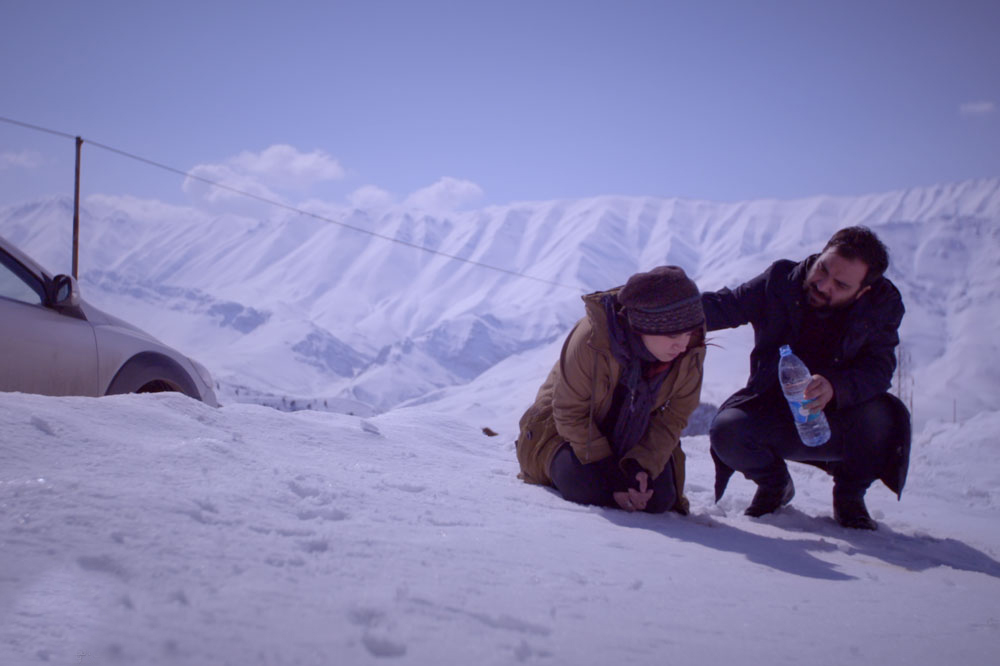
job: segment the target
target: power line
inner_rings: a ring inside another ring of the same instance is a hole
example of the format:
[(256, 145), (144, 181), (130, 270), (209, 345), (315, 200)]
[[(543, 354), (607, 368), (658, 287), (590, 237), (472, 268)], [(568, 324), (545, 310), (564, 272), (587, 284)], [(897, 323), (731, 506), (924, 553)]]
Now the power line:
[(58, 136), (75, 140), (75, 136), (67, 133), (23, 122), (0, 116), (0, 121), (30, 129)]
[(80, 140), (103, 150), (179, 175), (273, 206), (324, 222), (333, 224), (381, 239), (450, 259), (513, 276), (579, 292), (583, 292), (583, 289), (548, 280), (451, 254), (382, 234), (295, 207), (291, 205), (238, 189), (150, 159), (101, 143), (63, 132), (0, 116), (0, 121), (25, 128), (75, 140)]

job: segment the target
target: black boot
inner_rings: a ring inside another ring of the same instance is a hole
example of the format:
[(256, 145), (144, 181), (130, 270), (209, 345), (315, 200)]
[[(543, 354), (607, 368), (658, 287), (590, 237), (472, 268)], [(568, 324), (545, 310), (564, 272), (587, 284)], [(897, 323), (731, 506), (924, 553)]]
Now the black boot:
[(759, 485), (751, 503), (744, 512), (746, 516), (758, 517), (771, 513), (786, 505), (791, 501), (795, 494), (794, 485), (791, 477), (787, 476), (784, 486), (767, 486)]
[(877, 530), (877, 524), (871, 517), (866, 508), (863, 495), (839, 495), (835, 493), (833, 501), (833, 511), (836, 522), (846, 528), (873, 530)]

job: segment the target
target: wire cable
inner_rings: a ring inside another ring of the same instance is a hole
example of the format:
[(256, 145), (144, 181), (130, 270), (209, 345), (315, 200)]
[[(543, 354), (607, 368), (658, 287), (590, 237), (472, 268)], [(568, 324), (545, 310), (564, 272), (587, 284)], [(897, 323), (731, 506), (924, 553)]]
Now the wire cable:
[(109, 152), (179, 175), (273, 206), (328, 223), (334, 224), (364, 234), (443, 257), (505, 274), (583, 293), (583, 289), (511, 270), (444, 252), (379, 233), (298, 208), (294, 206), (235, 188), (153, 160), (110, 146), (63, 132), (0, 116), (0, 121), (33, 130), (75, 140), (80, 139), (85, 143)]
[(58, 131), (12, 119), (0, 116), (0, 121), (38, 131), (66, 138), (75, 139), (78, 137), (64, 132)]

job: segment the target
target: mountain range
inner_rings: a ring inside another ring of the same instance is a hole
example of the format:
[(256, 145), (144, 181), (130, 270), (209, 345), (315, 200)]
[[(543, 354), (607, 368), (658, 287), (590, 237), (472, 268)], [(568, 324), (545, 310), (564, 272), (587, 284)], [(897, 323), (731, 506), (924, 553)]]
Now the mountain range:
[[(252, 401), (293, 409), (305, 407), (370, 414), (463, 391), (490, 393), (488, 370), (499, 364), (521, 364), (526, 388), (536, 388), (554, 359), (560, 341), (582, 312), (580, 295), (622, 284), (632, 273), (663, 264), (681, 265), (704, 291), (738, 285), (780, 258), (801, 259), (820, 250), (828, 237), (840, 227), (858, 224), (873, 228), (891, 250), (888, 276), (901, 289), (907, 310), (901, 330), (901, 369), (894, 389), (912, 404), (915, 420), (964, 420), (984, 410), (1000, 410), (1000, 344), (995, 333), (1000, 300), (1000, 178), (850, 197), (819, 196), (795, 200), (762, 200), (728, 203), (672, 198), (605, 196), (586, 199), (517, 203), (449, 214), (415, 209), (347, 210), (313, 204), (306, 215), (276, 209), (254, 218), (125, 197), (94, 195), (84, 200), (81, 212), (81, 288), (88, 301), (136, 324), (204, 363), (216, 377), (222, 401)], [(54, 272), (69, 272), (72, 200), (52, 198), (0, 208), (0, 233)], [(702, 400), (717, 403), (746, 380), (751, 332), (741, 329), (713, 333)]]

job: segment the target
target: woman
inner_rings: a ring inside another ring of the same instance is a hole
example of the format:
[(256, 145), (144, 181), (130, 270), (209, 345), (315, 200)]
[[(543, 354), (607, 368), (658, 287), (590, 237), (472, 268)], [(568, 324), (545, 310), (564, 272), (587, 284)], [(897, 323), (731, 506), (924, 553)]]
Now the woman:
[(623, 287), (584, 296), (586, 316), (570, 332), (557, 362), (521, 421), (517, 449), (522, 479), (529, 483), (552, 485), (569, 501), (657, 513), (672, 509), (686, 515), (689, 503), (683, 495), (684, 455), (678, 440), (690, 414), (699, 403), (705, 347), (704, 316), (697, 287), (678, 266), (664, 266), (632, 276)]

